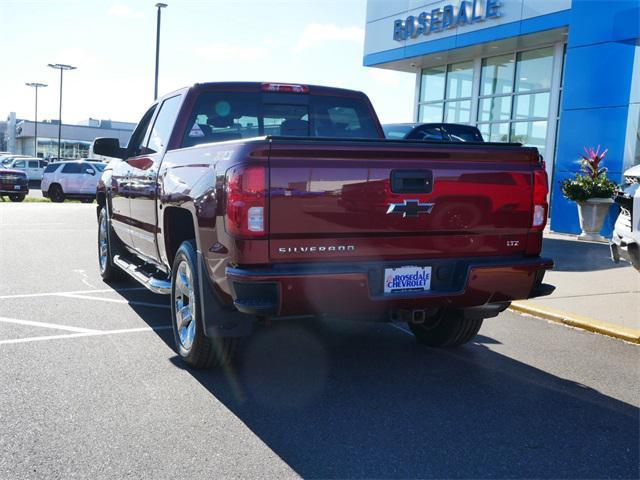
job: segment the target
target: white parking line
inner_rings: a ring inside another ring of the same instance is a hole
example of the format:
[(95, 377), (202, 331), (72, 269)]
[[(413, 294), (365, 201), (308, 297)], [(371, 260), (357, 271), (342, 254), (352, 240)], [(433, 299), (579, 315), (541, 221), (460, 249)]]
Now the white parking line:
[(165, 330), (173, 328), (169, 325), (163, 326), (134, 328), (117, 330), (95, 331), (58, 335), (22, 338), (18, 339), (0, 340), (0, 345), (15, 344), (49, 340), (68, 339), (73, 338), (97, 336), (119, 334), (141, 332)]
[(101, 301), (124, 304), (132, 305), (136, 305), (148, 307), (168, 309), (170, 305), (135, 301), (130, 301), (123, 299), (118, 299), (98, 297), (86, 295), (76, 294), (72, 294), (59, 294), (58, 296), (69, 298), (80, 299), (94, 300)]
[(76, 291), (60, 292), (50, 292), (27, 294), (18, 294), (6, 295), (0, 296), (0, 300), (4, 299), (25, 298), (37, 297), (50, 296), (56, 296), (72, 294), (84, 294), (114, 292), (120, 292), (142, 290), (147, 290), (143, 287), (128, 287), (130, 288), (112, 289), (97, 289)]
[(24, 320), (2, 317), (0, 317), (0, 322), (31, 326), (54, 329), (63, 330), (79, 333), (90, 333), (99, 332), (99, 330), (56, 324), (44, 322), (38, 322), (34, 321)]

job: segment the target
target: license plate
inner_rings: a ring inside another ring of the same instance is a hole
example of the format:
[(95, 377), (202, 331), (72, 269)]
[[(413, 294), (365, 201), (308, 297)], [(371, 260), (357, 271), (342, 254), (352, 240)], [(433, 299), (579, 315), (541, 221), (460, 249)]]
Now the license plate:
[(14, 185), (14, 190), (20, 190), (21, 188), (22, 187), (18, 185)]
[(384, 273), (384, 293), (388, 293), (412, 291), (425, 291), (430, 290), (431, 275), (432, 267), (405, 266), (397, 268), (386, 268)]

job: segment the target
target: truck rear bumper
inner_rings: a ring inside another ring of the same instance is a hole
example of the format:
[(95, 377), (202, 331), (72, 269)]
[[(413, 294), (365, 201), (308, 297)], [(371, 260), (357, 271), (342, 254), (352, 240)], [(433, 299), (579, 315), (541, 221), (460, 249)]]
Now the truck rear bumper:
[[(397, 309), (415, 309), (436, 307), (465, 308), (494, 303), (507, 303), (511, 301), (550, 294), (555, 288), (542, 282), (545, 271), (553, 267), (553, 260), (537, 257), (521, 258), (448, 260), (385, 262), (366, 262), (334, 264), (280, 264), (269, 267), (243, 268), (228, 267), (226, 271), (231, 287), (234, 303), (241, 312), (260, 315), (281, 316), (319, 314), (375, 314)], [(384, 268), (394, 268), (406, 266), (432, 266), (431, 290), (424, 292), (408, 292), (388, 294), (383, 293)]]
[(19, 194), (29, 194), (29, 188), (27, 184), (23, 185), (4, 185), (0, 184), (0, 194), (4, 195)]

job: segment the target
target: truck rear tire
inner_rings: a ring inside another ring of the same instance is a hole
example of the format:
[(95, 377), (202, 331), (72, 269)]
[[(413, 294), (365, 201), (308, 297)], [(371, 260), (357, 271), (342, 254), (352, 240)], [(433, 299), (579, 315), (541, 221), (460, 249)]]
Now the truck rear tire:
[(127, 275), (113, 263), (113, 258), (115, 254), (119, 253), (119, 249), (118, 240), (112, 230), (106, 208), (100, 210), (98, 221), (98, 252), (99, 270), (103, 281), (107, 282), (124, 280)]
[(463, 311), (451, 310), (444, 310), (436, 315), (427, 318), (424, 323), (409, 323), (409, 326), (416, 339), (419, 343), (434, 347), (456, 347), (464, 344), (472, 340), (477, 334), (483, 322), (483, 319), (471, 319), (465, 318)]
[(172, 269), (171, 300), (172, 324), (176, 349), (181, 358), (190, 366), (196, 368), (204, 368), (222, 366), (231, 362), (236, 351), (238, 342), (238, 338), (222, 337), (209, 338), (205, 335), (201, 315), (200, 290), (195, 243), (192, 239), (182, 243), (175, 256)]
[(26, 196), (25, 194), (10, 194), (9, 197), (12, 203), (13, 202), (23, 202)]

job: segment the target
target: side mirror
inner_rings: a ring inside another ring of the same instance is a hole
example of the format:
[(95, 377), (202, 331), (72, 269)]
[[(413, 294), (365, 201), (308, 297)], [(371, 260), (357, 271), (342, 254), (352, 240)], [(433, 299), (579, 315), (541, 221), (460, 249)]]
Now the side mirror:
[(126, 149), (120, 147), (119, 139), (115, 138), (96, 138), (93, 143), (93, 150), (94, 154), (110, 157), (124, 159), (126, 156)]
[(91, 176), (95, 175), (95, 171), (92, 169), (87, 169), (83, 172), (86, 174), (93, 175)]

